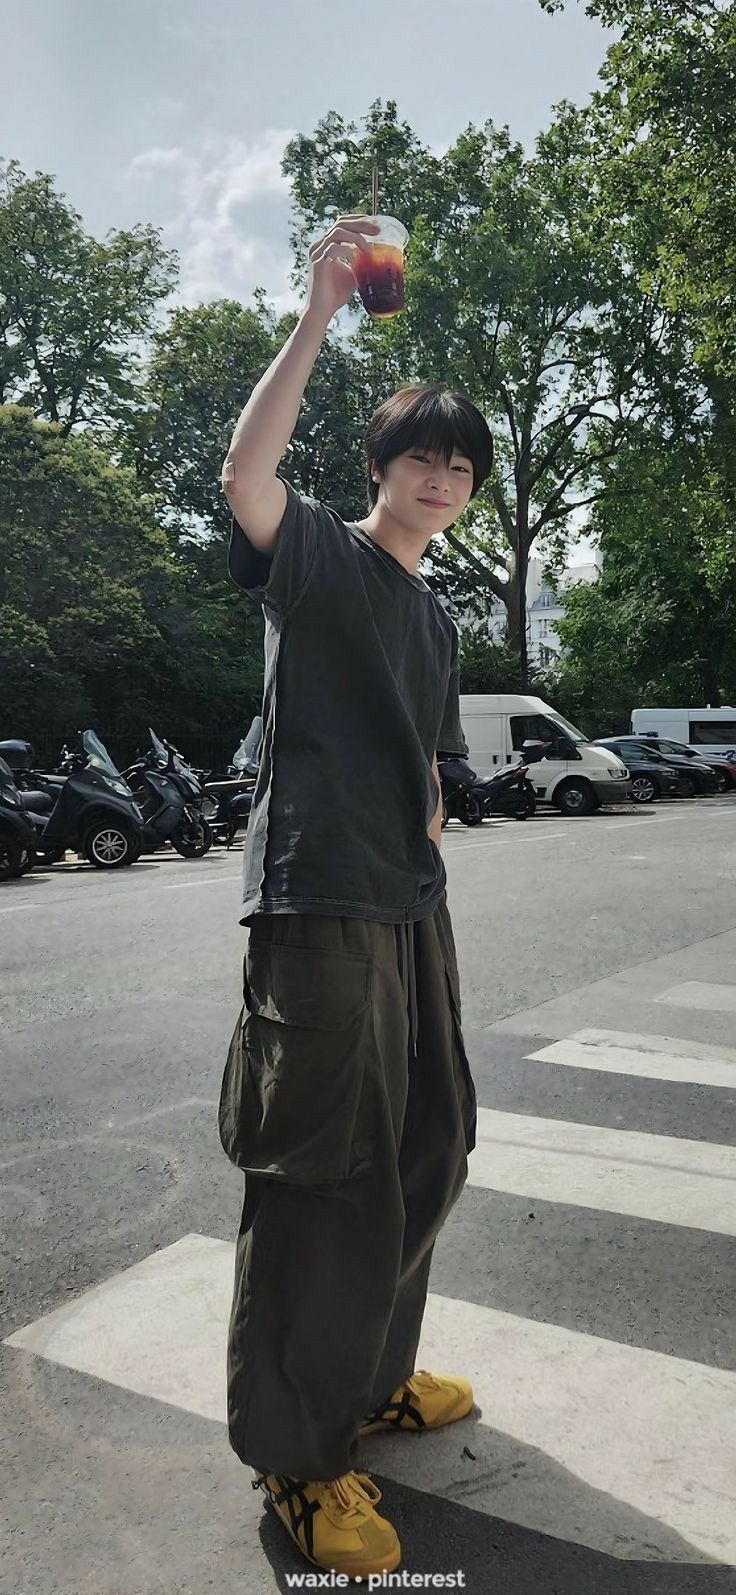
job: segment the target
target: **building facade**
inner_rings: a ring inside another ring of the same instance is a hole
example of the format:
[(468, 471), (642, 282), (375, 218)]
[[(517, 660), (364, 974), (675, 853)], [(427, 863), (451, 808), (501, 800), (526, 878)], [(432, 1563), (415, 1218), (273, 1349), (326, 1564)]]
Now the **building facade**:
[[(582, 581), (592, 583), (599, 579), (602, 567), (598, 561), (567, 567), (559, 581), (557, 592), (544, 579), (544, 564), (540, 558), (532, 558), (529, 562), (526, 597), (527, 643), (529, 662), (538, 665), (552, 664), (560, 656), (561, 646), (557, 626), (564, 613), (564, 594), (567, 587)], [(507, 627), (507, 613), (505, 605), (499, 600), (494, 600), (488, 619), (489, 634), (494, 642), (501, 643), (504, 639)]]

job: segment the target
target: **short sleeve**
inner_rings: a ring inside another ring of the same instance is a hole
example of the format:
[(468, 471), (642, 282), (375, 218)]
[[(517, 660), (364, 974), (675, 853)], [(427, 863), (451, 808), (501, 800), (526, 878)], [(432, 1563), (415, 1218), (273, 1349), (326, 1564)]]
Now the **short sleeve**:
[(284, 481), (287, 495), (286, 508), (279, 528), (273, 554), (265, 554), (253, 547), (237, 521), (233, 518), (228, 556), (228, 570), (230, 577), (254, 599), (284, 614), (294, 606), (310, 578), (320, 544), (317, 503), (298, 494), (288, 481)]
[(453, 625), (453, 637), (450, 669), (444, 710), (437, 743), (437, 756), (449, 756), (467, 758), (469, 750), (463, 732), (460, 717), (459, 689), (460, 681), (458, 650), (458, 633)]

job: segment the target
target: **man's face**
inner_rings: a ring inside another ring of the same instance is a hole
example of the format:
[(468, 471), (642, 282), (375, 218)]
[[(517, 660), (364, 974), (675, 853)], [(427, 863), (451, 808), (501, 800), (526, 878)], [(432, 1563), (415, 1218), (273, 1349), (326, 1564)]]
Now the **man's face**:
[(427, 539), (446, 530), (458, 517), (469, 501), (473, 486), (473, 470), (471, 461), (459, 452), (454, 453), (449, 465), (439, 455), (430, 455), (417, 446), (390, 461), (384, 469), (379, 488), (383, 503), (397, 521), (410, 532), (425, 535)]

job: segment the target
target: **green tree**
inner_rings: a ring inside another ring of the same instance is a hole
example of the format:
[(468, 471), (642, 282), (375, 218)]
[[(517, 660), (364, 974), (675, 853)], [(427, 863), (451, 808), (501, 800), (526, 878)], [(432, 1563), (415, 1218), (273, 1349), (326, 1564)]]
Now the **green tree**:
[(102, 243), (85, 233), (80, 217), (54, 188), (53, 178), (39, 172), (29, 179), (16, 162), (0, 163), (0, 401), (27, 404), (35, 415), (58, 423), (65, 434), (78, 424), (104, 425), (136, 401), (141, 341), (149, 335), (158, 304), (170, 293), (176, 278), (176, 256), (162, 247), (158, 229), (143, 226), (111, 232)]
[(460, 688), (463, 693), (512, 693), (521, 691), (519, 655), (507, 645), (493, 642), (484, 625), (463, 625), (460, 636), (459, 654), (460, 670)]
[(663, 704), (732, 702), (736, 693), (736, 540), (732, 530), (736, 508), (733, 492), (720, 470), (722, 441), (703, 420), (702, 435), (685, 442), (671, 439), (669, 449), (662, 450), (659, 437), (640, 436), (609, 466), (607, 492), (596, 508), (593, 525), (604, 557), (601, 582), (591, 587), (581, 584), (566, 594), (565, 615), (558, 628), (565, 652), (557, 679), (557, 699), (569, 715), (597, 733), (627, 729), (631, 708), (648, 701)]
[[(295, 315), (275, 320), (260, 294), (253, 308), (221, 300), (193, 308), (176, 308), (152, 338), (144, 391), (145, 407), (127, 421), (122, 451), (135, 465), (140, 477), (163, 493), (169, 514), (195, 536), (229, 533), (230, 513), (220, 486), (221, 465), (237, 418), (253, 388), (292, 331)], [(364, 495), (364, 472), (361, 453), (361, 418), (366, 396), (360, 358), (329, 337), (318, 358), (283, 469), (298, 490), (326, 499), (345, 515), (354, 511), (356, 498)]]
[[(621, 243), (638, 268), (642, 282), (657, 283), (666, 302), (687, 314), (697, 361), (707, 368), (732, 377), (736, 369), (736, 301), (732, 290), (736, 273), (736, 6), (732, 0), (584, 0), (588, 13), (618, 30), (601, 69), (601, 87), (593, 97), (589, 115), (602, 151), (598, 174), (602, 192), (618, 220)], [(548, 12), (562, 9), (567, 0), (539, 0)]]
[[(662, 372), (673, 382), (683, 362), (676, 324), (659, 296), (638, 284), (612, 245), (610, 224), (596, 197), (595, 169), (599, 154), (580, 112), (564, 106), (530, 158), (494, 125), (467, 129), (441, 159), (432, 155), (406, 123), (398, 122), (395, 104), (375, 102), (360, 129), (330, 112), (311, 137), (299, 136), (287, 148), (283, 167), (292, 184), (296, 216), (295, 240), (304, 259), (306, 240), (336, 212), (365, 206), (374, 160), (382, 172), (382, 208), (399, 214), (410, 228), (407, 311), (391, 323), (376, 325), (361, 317), (354, 340), (369, 360), (371, 394), (381, 397), (404, 380), (442, 380), (464, 388), (487, 413), (497, 444), (497, 468), (487, 490), (447, 539), (455, 553), (461, 592), (469, 588), (501, 598), (507, 608), (509, 641), (520, 652), (522, 680), (527, 679), (523, 598), (530, 550), (542, 535), (551, 561), (561, 560), (574, 515), (599, 496), (602, 464), (615, 455), (636, 419), (666, 406), (669, 395)], [(441, 580), (447, 584), (452, 572), (440, 547)]]
[(257, 704), (262, 670), (259, 619), (227, 580), (220, 552), (215, 574), (181, 566), (157, 520), (155, 499), (143, 493), (132, 471), (115, 465), (87, 433), (65, 436), (59, 425), (35, 421), (26, 407), (0, 407), (0, 722), (5, 734), (62, 742), (85, 723), (94, 724), (120, 758), (129, 758), (152, 720), (176, 740), (226, 738), (234, 744)]

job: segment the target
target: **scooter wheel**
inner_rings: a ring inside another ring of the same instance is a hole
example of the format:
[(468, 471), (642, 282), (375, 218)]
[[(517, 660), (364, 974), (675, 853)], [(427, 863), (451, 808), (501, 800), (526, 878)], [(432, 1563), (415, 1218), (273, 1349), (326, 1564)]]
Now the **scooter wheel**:
[(17, 878), (23, 873), (23, 863), (26, 851), (21, 841), (12, 837), (0, 839), (0, 881), (4, 881)]
[(206, 821), (202, 820), (196, 827), (179, 827), (170, 837), (171, 843), (179, 854), (184, 858), (193, 859), (205, 856), (212, 844), (212, 830)]
[(95, 824), (85, 838), (82, 850), (87, 860), (97, 868), (106, 869), (120, 868), (133, 863), (137, 856), (136, 852), (137, 840), (131, 830), (126, 826), (116, 822), (106, 821)]

